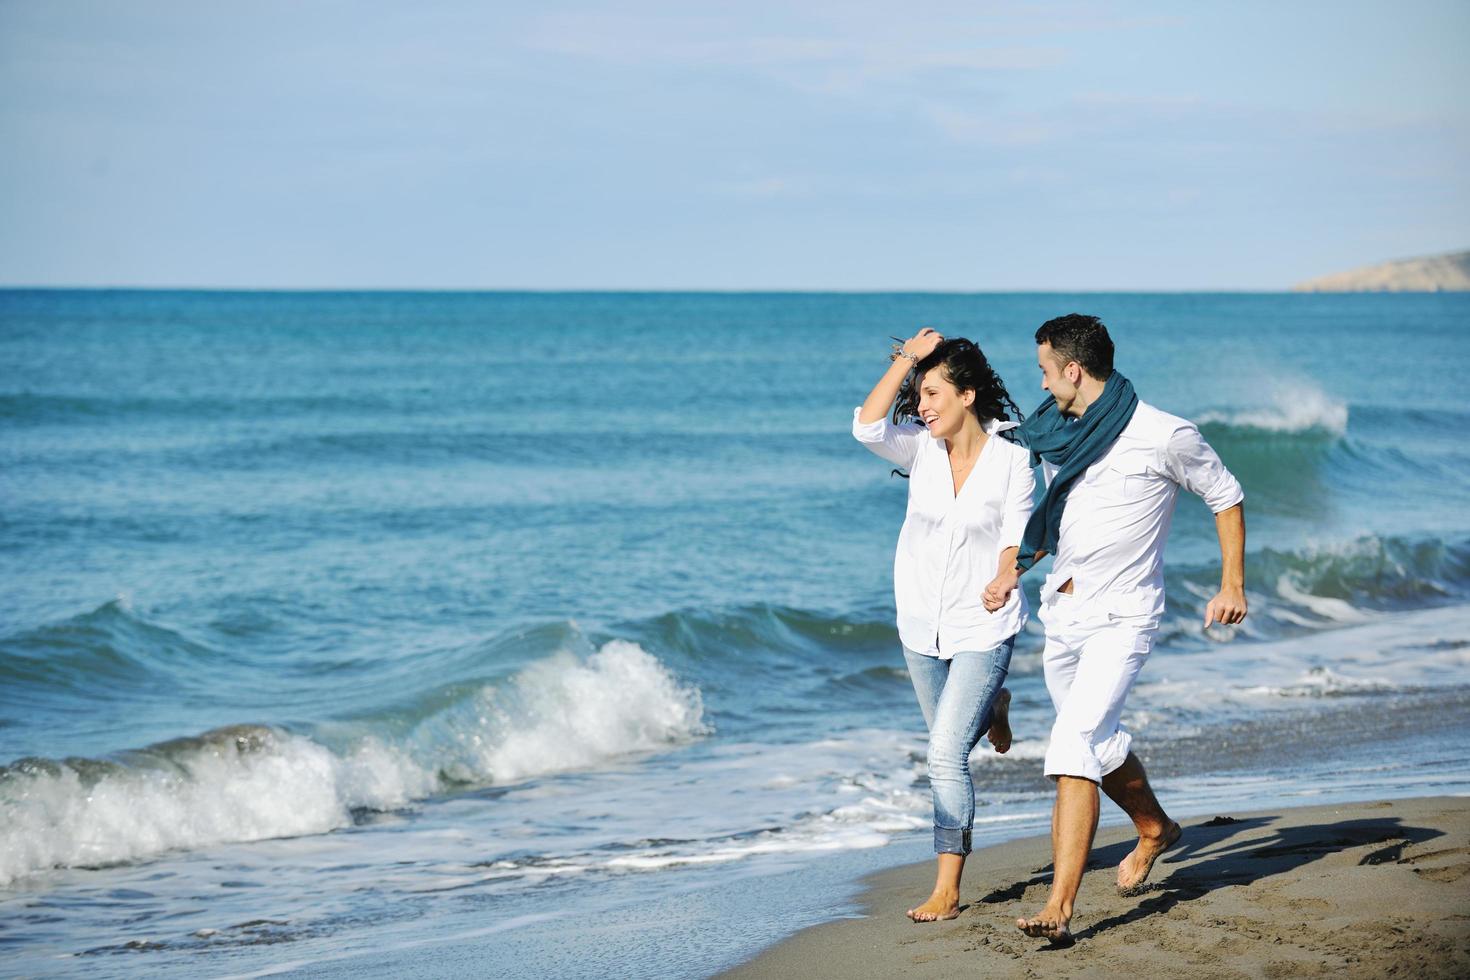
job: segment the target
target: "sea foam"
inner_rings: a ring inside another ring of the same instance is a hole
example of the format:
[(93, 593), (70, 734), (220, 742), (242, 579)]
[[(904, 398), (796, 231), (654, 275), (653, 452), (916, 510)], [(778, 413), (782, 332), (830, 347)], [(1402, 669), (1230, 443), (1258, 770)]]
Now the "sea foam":
[(1349, 415), (1348, 405), (1309, 384), (1278, 385), (1264, 388), (1266, 395), (1259, 403), (1250, 407), (1211, 410), (1201, 413), (1195, 420), (1202, 425), (1213, 424), (1285, 435), (1319, 433), (1339, 437), (1346, 432)]
[(636, 644), (612, 640), (584, 662), (567, 653), (530, 665), (505, 688), (485, 687), (474, 701), (474, 721), (468, 726), (455, 717), (445, 732), (438, 717), (428, 724), (429, 745), (446, 733), (460, 746), (457, 760), (447, 773), (462, 781), (504, 783), (538, 775), (589, 767), (616, 756), (650, 751), (708, 733), (699, 690), (681, 685), (659, 661)]
[(91, 760), (22, 760), (0, 771), (0, 811), (5, 816), (0, 833), (0, 884), (34, 871), (61, 866), (95, 866), (119, 863), (173, 849), (325, 832), (351, 823), (347, 782), (341, 758), (306, 738), (259, 726), (238, 726), (212, 732), (183, 744), (138, 754), (131, 764), (102, 763)]
[(486, 685), (465, 703), (423, 720), (406, 739), (368, 731), (328, 745), (308, 735), (260, 725), (237, 725), (120, 754), (113, 759), (24, 759), (0, 769), (0, 885), (45, 868), (112, 865), (176, 849), (323, 833), (352, 825), (355, 811), (395, 809), (459, 785), (502, 783), (597, 765), (619, 757), (658, 750), (706, 734), (700, 691), (681, 684), (657, 659), (635, 644), (615, 640), (583, 660), (565, 653), (534, 664), (501, 685)]

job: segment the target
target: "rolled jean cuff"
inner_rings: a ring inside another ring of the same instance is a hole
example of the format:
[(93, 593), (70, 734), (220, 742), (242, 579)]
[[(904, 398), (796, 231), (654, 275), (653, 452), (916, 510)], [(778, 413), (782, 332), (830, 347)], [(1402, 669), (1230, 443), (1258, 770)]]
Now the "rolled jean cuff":
[(937, 854), (947, 853), (967, 855), (971, 852), (971, 828), (946, 828), (935, 825), (934, 830), (934, 849)]

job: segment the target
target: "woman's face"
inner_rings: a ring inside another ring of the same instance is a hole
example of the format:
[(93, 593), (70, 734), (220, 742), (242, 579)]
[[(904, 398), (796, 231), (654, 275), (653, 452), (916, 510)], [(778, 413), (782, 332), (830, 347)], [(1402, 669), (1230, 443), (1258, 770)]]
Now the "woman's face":
[(918, 409), (920, 419), (925, 423), (932, 438), (952, 438), (960, 431), (975, 399), (975, 393), (972, 388), (960, 393), (948, 379), (942, 365), (927, 371), (920, 382)]

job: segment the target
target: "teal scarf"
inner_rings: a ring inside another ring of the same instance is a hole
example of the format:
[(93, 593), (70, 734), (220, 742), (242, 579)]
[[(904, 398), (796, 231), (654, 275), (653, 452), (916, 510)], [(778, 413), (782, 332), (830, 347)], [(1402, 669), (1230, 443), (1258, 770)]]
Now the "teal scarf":
[(1021, 425), (1018, 433), (1023, 443), (1031, 450), (1033, 467), (1043, 459), (1059, 468), (1028, 521), (1018, 553), (1017, 565), (1023, 569), (1030, 569), (1043, 553), (1052, 554), (1056, 552), (1060, 523), (1070, 488), (1088, 467), (1103, 455), (1116, 440), (1130, 421), (1138, 404), (1138, 399), (1130, 382), (1115, 370), (1110, 375), (1098, 400), (1089, 406), (1080, 418), (1070, 418), (1062, 414), (1053, 398), (1047, 398)]

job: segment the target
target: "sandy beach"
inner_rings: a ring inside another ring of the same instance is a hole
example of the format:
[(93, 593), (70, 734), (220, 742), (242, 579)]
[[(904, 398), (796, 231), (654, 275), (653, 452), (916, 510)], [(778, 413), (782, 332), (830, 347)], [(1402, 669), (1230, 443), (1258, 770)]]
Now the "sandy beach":
[(1043, 907), (1050, 875), (1050, 842), (1041, 836), (974, 852), (967, 867), (962, 914), (955, 921), (920, 925), (909, 922), (902, 912), (925, 897), (932, 882), (932, 864), (923, 861), (868, 878), (862, 915), (807, 929), (721, 977), (889, 978), (1189, 976), (1193, 978), (1336, 976), (1365, 977), (1470, 977), (1470, 797), (1433, 797), (1329, 806), (1233, 813), (1184, 821), (1185, 837), (1155, 868), (1148, 893), (1120, 898), (1113, 886), (1114, 868), (1132, 845), (1125, 828), (1101, 830), (1072, 925), (1077, 945), (1062, 950), (1020, 934), (1013, 921)]

